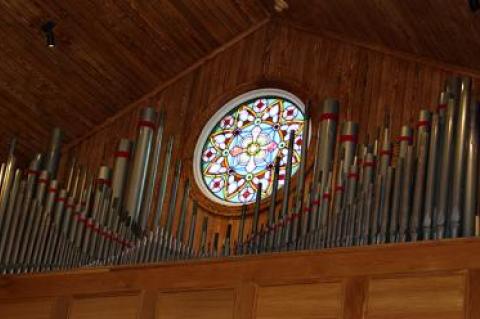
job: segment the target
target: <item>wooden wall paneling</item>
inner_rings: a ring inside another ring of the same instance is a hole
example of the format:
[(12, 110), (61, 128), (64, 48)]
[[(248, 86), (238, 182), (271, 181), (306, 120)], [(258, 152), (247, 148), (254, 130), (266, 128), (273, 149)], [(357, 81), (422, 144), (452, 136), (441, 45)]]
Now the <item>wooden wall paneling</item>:
[(473, 269), (468, 271), (466, 288), (465, 301), (465, 318), (469, 319), (480, 318), (480, 304), (479, 300), (480, 292), (480, 269)]
[(279, 14), (274, 15), (274, 18), (321, 35), (332, 35), (348, 41), (379, 49), (386, 49), (397, 52), (403, 52), (408, 55), (415, 56), (425, 60), (434, 60), (457, 64), (466, 68), (479, 70), (479, 63), (471, 55), (480, 45), (480, 38), (477, 34), (480, 27), (477, 17), (462, 0), (453, 0), (442, 5), (433, 0), (426, 0), (421, 2), (410, 0), (400, 2), (392, 0), (362, 4), (354, 0), (327, 2), (318, 0), (312, 1), (301, 0), (290, 3), (289, 9)]
[[(409, 123), (418, 116), (418, 110), (426, 107), (432, 109), (436, 107), (438, 97), (447, 76), (456, 72), (454, 68), (448, 69), (438, 67), (380, 51), (358, 46), (327, 37), (322, 37), (275, 21), (259, 28), (238, 42), (217, 53), (161, 90), (140, 100), (126, 112), (76, 146), (72, 147), (70, 151), (95, 170), (102, 161), (111, 165), (113, 151), (120, 137), (135, 137), (135, 128), (139, 110), (146, 105), (153, 105), (160, 109), (165, 107), (167, 112), (167, 135), (175, 134), (180, 144), (181, 151), (175, 150), (174, 158), (183, 158), (185, 165), (184, 178), (189, 177), (192, 184), (192, 198), (200, 201), (196, 232), (200, 234), (203, 215), (209, 217), (208, 241), (212, 240), (214, 232), (219, 232), (222, 243), (228, 222), (232, 223), (234, 240), (238, 231), (238, 221), (239, 209), (218, 205), (206, 199), (195, 184), (192, 172), (193, 150), (203, 126), (219, 107), (235, 96), (251, 89), (269, 86), (279, 87), (289, 90), (303, 98), (311, 98), (313, 103), (312, 120), (314, 132), (318, 124), (322, 100), (326, 97), (337, 97), (341, 103), (341, 121), (345, 120), (347, 113), (351, 113), (351, 119), (360, 123), (360, 140), (365, 141), (368, 134), (371, 140), (377, 135), (379, 123), (383, 122), (386, 109), (392, 113), (391, 120), (392, 137), (396, 138), (402, 125)], [(245, 235), (249, 231), (251, 221), (247, 221)], [(474, 87), (478, 87), (479, 80), (474, 78)], [(314, 148), (315, 140), (311, 140), (310, 151)], [(262, 213), (261, 224), (265, 217)], [(264, 209), (269, 205), (264, 203)]]
[(98, 318), (109, 319), (137, 319), (141, 308), (141, 299), (139, 295), (122, 295), (102, 296), (98, 295), (94, 296), (90, 295), (84, 296), (74, 297), (71, 303), (68, 319), (94, 319)]
[(5, 319), (9, 318), (16, 319), (48, 319), (52, 318), (56, 319), (55, 314), (55, 298), (33, 298), (31, 299), (20, 299), (4, 300), (0, 300), (0, 317)]
[(349, 277), (344, 280), (344, 288), (342, 310), (342, 319), (363, 319), (365, 313), (368, 295), (368, 290), (369, 278), (365, 276), (359, 276), (357, 277)]
[(223, 289), (221, 290), (211, 290), (176, 292), (159, 292), (156, 307), (156, 319), (188, 319), (192, 318), (201, 319), (228, 319), (233, 318), (234, 304), (234, 289)]
[(158, 296), (158, 292), (155, 290), (144, 290), (141, 294), (141, 304), (138, 317), (140, 319), (155, 319), (156, 304)]
[(280, 286), (262, 286), (258, 288), (257, 292), (256, 319), (309, 318), (323, 318), (327, 319), (340, 318), (341, 310), (342, 290), (342, 286), (341, 282), (323, 282), (321, 283), (315, 283), (295, 284)]
[[(0, 314), (5, 313), (5, 305), (16, 303), (14, 311), (29, 311), (25, 305), (32, 303), (35, 309), (43, 309), (49, 319), (51, 313), (63, 313), (58, 309), (66, 306), (57, 301), (62, 298), (70, 305), (69, 318), (109, 317), (121, 310), (124, 317), (151, 318), (153, 304), (186, 304), (192, 309), (196, 307), (196, 302), (221, 303), (220, 308), (231, 317), (235, 311), (235, 319), (254, 318), (255, 314), (267, 317), (286, 316), (298, 306), (298, 314), (309, 313), (313, 316), (334, 316), (360, 319), (362, 303), (366, 305), (364, 318), (464, 318), (463, 314), (476, 318), (479, 301), (477, 272), (480, 267), (480, 256), (471, 253), (480, 249), (480, 239), (460, 239), (439, 241), (365, 247), (329, 249), (324, 251), (288, 253), (220, 259), (209, 261), (204, 260), (134, 267), (129, 266), (78, 270), (64, 273), (34, 274), (21, 276), (9, 275), (0, 277)], [(285, 308), (283, 314), (278, 314), (277, 305)], [(171, 307), (164, 315), (175, 315)], [(12, 319), (23, 318), (21, 313), (17, 315)], [(314, 312), (315, 304), (321, 312)], [(176, 314), (185, 314), (182, 309)], [(207, 306), (200, 313), (205, 314)], [(55, 319), (64, 318), (58, 314)]]
[(63, 295), (57, 297), (52, 311), (52, 315), (51, 318), (54, 319), (61, 319), (68, 318), (69, 309), (72, 299), (73, 298), (69, 295)]
[(466, 277), (464, 272), (458, 273), (439, 275), (409, 276), (393, 278), (374, 278), (370, 280), (369, 287), (367, 313), (366, 318), (370, 319), (383, 318), (401, 319), (418, 318), (453, 319), (465, 318), (464, 302), (466, 287)]
[(243, 278), (242, 282), (238, 285), (235, 291), (234, 319), (254, 319), (255, 317), (256, 308), (257, 290), (258, 288), (256, 284), (248, 278)]

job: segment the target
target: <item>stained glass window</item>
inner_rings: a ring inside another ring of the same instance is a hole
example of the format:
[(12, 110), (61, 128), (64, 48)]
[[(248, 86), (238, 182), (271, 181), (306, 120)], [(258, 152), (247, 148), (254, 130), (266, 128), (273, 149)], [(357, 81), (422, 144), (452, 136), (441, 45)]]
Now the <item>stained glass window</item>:
[(201, 188), (208, 192), (207, 196), (214, 200), (225, 204), (238, 205), (251, 203), (255, 201), (258, 187), (262, 184), (262, 198), (269, 196), (272, 192), (274, 165), (276, 157), (280, 157), (279, 187), (283, 186), (286, 168), (289, 136), (290, 132), (295, 131), (292, 174), (296, 172), (300, 163), (304, 114), (299, 100), (295, 102), (284, 96), (272, 95), (252, 96), (244, 101), (238, 100), (231, 110), (223, 113), (204, 138), (200, 158), (196, 163), (203, 184)]

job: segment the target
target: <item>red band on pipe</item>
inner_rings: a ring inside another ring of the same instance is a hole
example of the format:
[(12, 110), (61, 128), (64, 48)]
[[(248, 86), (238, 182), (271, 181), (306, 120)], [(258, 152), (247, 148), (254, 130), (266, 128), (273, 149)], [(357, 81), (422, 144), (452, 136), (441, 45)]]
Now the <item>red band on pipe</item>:
[(365, 167), (373, 167), (375, 166), (375, 162), (373, 161), (369, 162), (366, 162), (362, 165)]
[(38, 182), (39, 183), (47, 184), (48, 182), (48, 180), (46, 179), (39, 179)]
[(392, 156), (393, 153), (392, 150), (381, 150), (380, 153), (381, 157), (383, 155), (387, 155)]
[(49, 188), (48, 193), (57, 193), (57, 189), (55, 188)]
[(85, 223), (87, 228), (94, 228), (94, 224), (93, 221), (91, 221), (88, 219), (87, 218)]
[(410, 144), (412, 143), (413, 139), (411, 136), (399, 136), (398, 139), (399, 142), (406, 141)]
[(318, 200), (314, 200), (313, 202), (312, 200), (312, 205), (319, 205), (320, 203), (320, 201)]
[(440, 104), (437, 106), (437, 110), (443, 110), (447, 108), (447, 104)]
[(329, 120), (337, 121), (338, 119), (338, 114), (336, 113), (322, 113), (320, 117), (320, 121)]
[(357, 143), (358, 136), (356, 135), (341, 135), (340, 138), (340, 143), (346, 142), (350, 142)]
[(29, 170), (31, 169), (27, 170), (27, 174), (32, 175), (38, 176), (40, 173), (41, 172), (34, 170)]
[(310, 212), (310, 208), (306, 207), (305, 206), (304, 211), (305, 213), (309, 213)]
[(423, 127), (425, 126), (429, 127), (430, 126), (430, 122), (426, 120), (421, 120), (423, 121), (418, 121), (417, 124), (417, 128)]
[(128, 158), (130, 157), (130, 153), (127, 151), (117, 151), (114, 153), (114, 157), (121, 158)]
[(56, 199), (56, 202), (65, 202), (66, 200), (66, 198), (64, 198), (60, 197)]
[(140, 120), (138, 123), (138, 126), (139, 128), (143, 127), (147, 127), (152, 129), (153, 130), (154, 130), (156, 126), (154, 122), (144, 120)]
[(335, 192), (343, 192), (344, 191), (344, 187), (342, 186), (336, 186), (335, 188)]
[(99, 178), (95, 180), (95, 184), (98, 185), (105, 185), (109, 186), (110, 184), (110, 180), (105, 179), (101, 178)]
[(349, 173), (347, 176), (348, 178), (357, 179), (359, 178), (359, 174), (357, 173)]
[(323, 195), (323, 199), (330, 199), (330, 193), (324, 193)]

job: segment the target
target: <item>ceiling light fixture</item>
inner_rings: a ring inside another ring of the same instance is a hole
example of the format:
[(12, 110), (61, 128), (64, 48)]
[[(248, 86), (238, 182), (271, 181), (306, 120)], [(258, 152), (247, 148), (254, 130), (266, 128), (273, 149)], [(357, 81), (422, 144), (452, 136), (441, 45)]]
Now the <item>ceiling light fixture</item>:
[(480, 9), (480, 0), (468, 0), (470, 8), (473, 12), (475, 12)]
[(45, 35), (46, 39), (46, 43), (48, 47), (53, 48), (56, 46), (55, 38), (53, 30), (56, 24), (52, 21), (47, 21), (41, 28)]
[(289, 6), (286, 0), (275, 0), (274, 3), (274, 7), (275, 11), (279, 12), (279, 13), (289, 8)]

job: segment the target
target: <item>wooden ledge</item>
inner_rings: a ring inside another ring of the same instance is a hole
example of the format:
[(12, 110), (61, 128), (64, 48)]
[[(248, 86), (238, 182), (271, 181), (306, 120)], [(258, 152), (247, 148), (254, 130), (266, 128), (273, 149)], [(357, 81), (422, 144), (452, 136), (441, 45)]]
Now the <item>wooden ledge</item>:
[(469, 269), (480, 269), (480, 238), (462, 238), (462, 239), (344, 248), (327, 249), (316, 251), (288, 252), (257, 256), (249, 256), (222, 258), (211, 260), (196, 260), (172, 263), (85, 269), (60, 273), (13, 275), (0, 277), (0, 298), (8, 298), (12, 296), (53, 296), (67, 294), (78, 294), (137, 291), (145, 289), (175, 290), (236, 287), (240, 282), (254, 282), (260, 285), (281, 284), (297, 282), (329, 281), (344, 277), (362, 276), (377, 277), (427, 272), (438, 273), (457, 271), (462, 272)]

